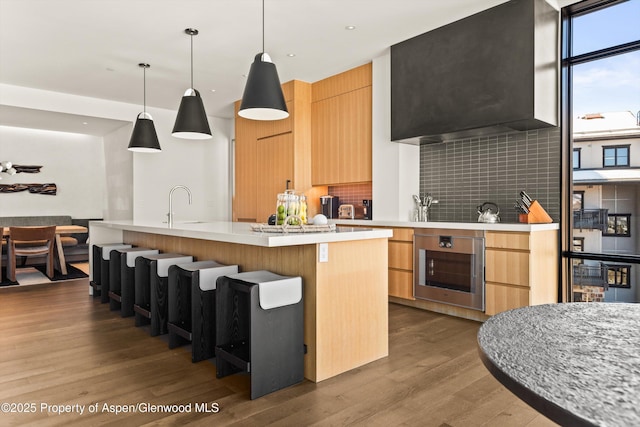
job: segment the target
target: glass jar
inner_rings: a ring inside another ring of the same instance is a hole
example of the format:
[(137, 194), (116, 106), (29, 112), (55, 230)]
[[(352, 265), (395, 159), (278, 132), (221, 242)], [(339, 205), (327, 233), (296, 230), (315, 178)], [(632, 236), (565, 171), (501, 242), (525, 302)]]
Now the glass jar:
[(276, 217), (276, 225), (283, 225), (285, 220), (287, 216), (287, 208), (288, 210), (287, 201), (287, 194), (283, 193), (279, 193), (277, 196)]
[(299, 199), (299, 216), (302, 224), (307, 224), (307, 207), (306, 196), (300, 194)]

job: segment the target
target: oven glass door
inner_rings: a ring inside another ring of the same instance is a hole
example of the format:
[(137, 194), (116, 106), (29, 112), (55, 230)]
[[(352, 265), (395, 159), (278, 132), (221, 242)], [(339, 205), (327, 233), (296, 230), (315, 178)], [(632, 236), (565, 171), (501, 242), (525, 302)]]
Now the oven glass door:
[(474, 266), (474, 254), (469, 254), (455, 253), (429, 250), (425, 252), (424, 258), (425, 284), (431, 286), (455, 290), (465, 292), (474, 292), (474, 281), (475, 277)]

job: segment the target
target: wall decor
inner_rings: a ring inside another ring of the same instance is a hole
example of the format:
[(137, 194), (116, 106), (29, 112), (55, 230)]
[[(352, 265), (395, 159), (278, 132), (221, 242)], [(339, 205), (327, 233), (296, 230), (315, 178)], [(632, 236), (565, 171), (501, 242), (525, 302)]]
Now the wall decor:
[[(9, 161), (2, 161), (0, 164), (0, 172), (4, 173), (10, 176), (14, 175), (17, 173), (39, 173), (42, 166), (30, 165), (16, 165)], [(1, 175), (0, 179), (2, 179)]]
[(13, 165), (13, 167), (16, 171), (16, 173), (40, 173), (40, 169), (44, 166), (28, 165)]
[(29, 191), (29, 193), (36, 194), (52, 195), (56, 195), (57, 191), (57, 187), (55, 183), (37, 184), (23, 184), (19, 183), (17, 184), (0, 185), (0, 193), (13, 193), (25, 191)]

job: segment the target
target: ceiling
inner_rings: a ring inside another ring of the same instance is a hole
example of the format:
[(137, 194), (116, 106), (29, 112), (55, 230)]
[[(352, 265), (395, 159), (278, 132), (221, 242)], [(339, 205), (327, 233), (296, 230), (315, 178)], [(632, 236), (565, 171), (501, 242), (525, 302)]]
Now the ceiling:
[[(229, 118), (233, 117), (232, 103), (241, 97), (249, 67), (256, 53), (262, 51), (262, 2), (256, 0), (0, 0), (0, 83), (143, 105), (143, 73), (138, 63), (145, 62), (151, 65), (146, 74), (146, 101), (148, 106), (177, 110), (181, 97), (190, 84), (190, 37), (183, 32), (187, 28), (196, 28), (201, 33), (193, 38), (194, 87), (201, 92), (208, 115)], [(501, 3), (506, 0), (265, 0), (265, 49), (276, 64), (281, 82), (296, 79), (313, 82), (365, 63), (382, 54), (391, 45)], [(30, 127), (45, 128), (54, 122), (41, 112), (4, 106), (0, 111), (0, 125), (20, 126), (28, 123)], [(93, 122), (81, 133), (96, 134), (107, 132), (119, 123), (98, 123), (93, 130)], [(576, 0), (559, 0), (558, 5), (563, 6)], [(349, 25), (355, 26), (355, 30), (346, 30)]]

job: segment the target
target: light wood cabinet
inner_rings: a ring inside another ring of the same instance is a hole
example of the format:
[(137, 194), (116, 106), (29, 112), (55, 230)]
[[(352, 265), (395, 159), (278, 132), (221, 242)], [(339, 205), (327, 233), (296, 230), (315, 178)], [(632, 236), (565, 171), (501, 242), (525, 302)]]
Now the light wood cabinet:
[(256, 167), (257, 163), (256, 150), (256, 121), (243, 118), (237, 115), (240, 103), (238, 101), (235, 106), (236, 127), (235, 150), (235, 170), (233, 204), (233, 220), (243, 222), (255, 222), (257, 217), (256, 210), (256, 201), (257, 193), (256, 189), (257, 175)]
[(257, 218), (259, 222), (266, 222), (267, 218), (275, 212), (276, 206), (277, 194), (283, 192), (289, 182), (290, 188), (295, 188), (294, 175), (293, 134), (291, 132), (257, 140), (256, 154), (259, 160), (257, 163), (257, 176), (262, 178), (257, 181), (256, 186), (257, 193), (256, 198), (257, 204), (256, 206)]
[(371, 146), (372, 108), (371, 63), (328, 78), (313, 84), (312, 125), (312, 181), (314, 185), (331, 185), (361, 182), (368, 182), (372, 180), (372, 150)]
[(389, 274), (388, 278), (389, 288), (389, 296), (412, 300), (414, 299), (413, 294), (413, 229), (407, 228), (393, 228), (393, 236), (389, 239), (388, 246), (388, 262)]
[(315, 185), (322, 185), (335, 184), (340, 182), (339, 177), (340, 172), (338, 168), (339, 134), (337, 125), (338, 119), (338, 99), (334, 97), (312, 103), (312, 183)]
[(274, 121), (258, 121), (241, 118), (237, 113), (241, 101), (236, 101), (235, 130), (233, 216), (233, 221), (254, 222), (266, 222), (269, 216), (275, 212), (276, 195), (286, 189), (289, 180), (289, 187), (303, 193), (311, 189), (311, 84), (294, 80), (282, 85), (290, 116), (286, 119)]
[(257, 127), (256, 137), (259, 139), (273, 136), (293, 131), (293, 125), (295, 113), (294, 101), (287, 101), (287, 108), (290, 115), (288, 118), (280, 120), (265, 121), (260, 123)]
[(557, 302), (558, 294), (558, 230), (553, 230), (526, 232), (494, 232), (490, 231), (486, 233), (485, 268), (486, 285), (485, 294), (485, 314), (492, 315), (511, 309), (532, 305)]

